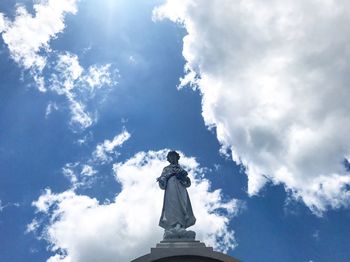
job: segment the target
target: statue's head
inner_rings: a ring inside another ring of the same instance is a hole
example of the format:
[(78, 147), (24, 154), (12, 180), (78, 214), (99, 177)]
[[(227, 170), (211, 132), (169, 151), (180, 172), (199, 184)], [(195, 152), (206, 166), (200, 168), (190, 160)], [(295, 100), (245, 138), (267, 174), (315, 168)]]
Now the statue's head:
[(170, 151), (167, 155), (167, 160), (172, 164), (177, 164), (179, 159), (180, 159), (180, 155), (175, 151)]

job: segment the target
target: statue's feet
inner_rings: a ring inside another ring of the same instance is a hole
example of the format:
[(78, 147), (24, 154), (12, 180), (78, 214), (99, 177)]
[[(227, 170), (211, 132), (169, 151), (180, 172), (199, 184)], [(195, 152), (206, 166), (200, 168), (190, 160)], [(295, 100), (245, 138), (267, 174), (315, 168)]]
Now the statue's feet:
[(189, 240), (194, 240), (196, 235), (197, 234), (193, 231), (189, 230), (188, 231), (181, 227), (175, 226), (177, 227), (167, 230), (165, 230), (164, 235), (164, 240), (179, 240), (184, 239)]

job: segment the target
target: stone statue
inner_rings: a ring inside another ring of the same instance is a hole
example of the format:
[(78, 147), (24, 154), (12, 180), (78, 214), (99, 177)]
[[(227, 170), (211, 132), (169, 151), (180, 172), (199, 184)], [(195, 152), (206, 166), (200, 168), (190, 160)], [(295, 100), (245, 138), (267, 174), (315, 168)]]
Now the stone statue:
[(162, 212), (159, 224), (159, 226), (165, 229), (164, 239), (195, 239), (195, 232), (185, 230), (189, 227), (195, 224), (196, 220), (193, 213), (191, 203), (186, 188), (190, 186), (191, 182), (186, 171), (177, 163), (181, 156), (175, 151), (170, 151), (167, 156), (167, 160), (171, 163), (164, 168), (161, 175), (157, 180), (161, 189), (165, 190)]

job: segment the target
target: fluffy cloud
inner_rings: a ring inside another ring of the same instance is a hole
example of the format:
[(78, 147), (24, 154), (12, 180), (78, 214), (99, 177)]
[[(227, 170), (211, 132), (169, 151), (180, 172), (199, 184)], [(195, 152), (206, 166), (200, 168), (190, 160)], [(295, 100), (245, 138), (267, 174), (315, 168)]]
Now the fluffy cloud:
[(183, 40), (183, 55), (187, 62), (185, 68), (186, 74), (179, 86), (191, 85), (199, 89), (202, 95), (202, 114), (206, 124), (210, 127), (215, 127), (218, 139), (224, 148), (231, 151), (233, 160), (244, 165), (248, 176), (248, 193), (255, 196), (268, 180), (278, 184), (283, 184), (291, 197), (302, 201), (316, 214), (320, 215), (329, 208), (348, 207), (350, 202), (350, 176), (344, 165), (344, 159), (349, 160), (350, 153), (349, 88), (350, 53), (348, 44), (350, 33), (347, 26), (350, 22), (350, 2), (343, 0), (298, 0), (240, 1), (218, 0), (210, 1), (188, 0), (182, 1), (168, 0), (165, 4), (154, 10), (154, 19), (167, 18), (184, 26), (188, 33)]
[[(42, 236), (48, 243), (53, 255), (47, 261), (72, 261), (77, 262), (82, 261), (86, 262), (93, 261), (129, 261), (134, 258), (149, 252), (149, 248), (161, 240), (163, 232), (158, 224), (162, 204), (163, 192), (158, 187), (156, 180), (166, 163), (166, 156), (167, 150), (140, 152), (130, 159), (122, 163), (116, 163), (114, 167), (115, 177), (121, 186), (121, 190), (112, 201), (102, 203), (95, 199), (85, 195), (79, 195), (71, 190), (57, 194), (53, 193), (49, 189), (44, 192), (37, 201), (32, 204), (37, 208), (38, 215), (28, 227), (28, 231), (42, 231)], [(236, 215), (240, 207), (240, 203), (233, 199), (225, 203), (220, 190), (212, 191), (208, 180), (203, 177), (203, 171), (194, 158), (189, 158), (182, 155), (181, 162), (188, 171), (193, 183), (189, 190), (190, 195), (197, 222), (193, 228), (197, 233), (197, 237), (218, 250), (226, 251), (235, 247), (236, 244), (233, 231), (228, 228), (228, 224), (232, 216)]]
[(9, 49), (13, 59), (27, 69), (34, 69), (42, 70), (46, 63), (46, 58), (40, 54), (41, 51), (49, 49), (49, 44), (50, 40), (56, 37), (58, 33), (62, 32), (65, 26), (64, 21), (65, 15), (69, 13), (74, 14), (77, 12), (77, 4), (78, 0), (39, 0), (33, 7), (35, 14), (33, 15), (29, 13), (24, 6), (17, 6), (15, 19), (12, 21), (6, 21), (2, 13), (0, 16), (0, 32), (3, 31), (2, 37)]
[(7, 22), (3, 14), (1, 12), (0, 14), (0, 33), (2, 33), (5, 29), (7, 26)]

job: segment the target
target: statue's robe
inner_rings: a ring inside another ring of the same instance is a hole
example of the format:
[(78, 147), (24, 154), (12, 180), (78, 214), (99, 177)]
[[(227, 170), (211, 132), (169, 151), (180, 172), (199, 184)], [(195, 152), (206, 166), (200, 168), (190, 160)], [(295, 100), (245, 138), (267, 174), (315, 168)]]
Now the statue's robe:
[(183, 169), (177, 164), (170, 164), (169, 166), (165, 167), (160, 178), (159, 183), (160, 187), (165, 190), (164, 194), (164, 198), (162, 212), (159, 224), (161, 227), (167, 230), (174, 228), (176, 224), (180, 224), (183, 228), (187, 228), (195, 224), (196, 220), (194, 216), (191, 204), (188, 193), (186, 189), (190, 184), (190, 180), (187, 176), (187, 172)]

